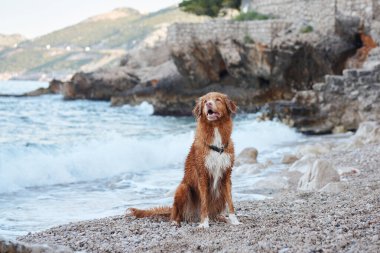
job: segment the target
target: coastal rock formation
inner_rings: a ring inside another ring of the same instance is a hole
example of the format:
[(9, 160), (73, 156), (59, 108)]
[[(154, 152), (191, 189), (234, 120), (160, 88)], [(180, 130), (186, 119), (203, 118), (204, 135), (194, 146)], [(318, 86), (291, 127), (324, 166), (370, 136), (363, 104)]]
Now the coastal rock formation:
[[(136, 104), (146, 101), (150, 102), (154, 107), (154, 113), (162, 115), (190, 115), (196, 98), (205, 93), (212, 90), (227, 93), (232, 99), (237, 101), (241, 110), (247, 112), (256, 112), (263, 105), (268, 102), (291, 98), (297, 90), (310, 89), (315, 82), (322, 81), (325, 74), (332, 74), (341, 73), (346, 59), (356, 51), (356, 42), (337, 35), (330, 35), (322, 38), (316, 33), (304, 34), (292, 31), (289, 23), (279, 20), (239, 22), (220, 20), (199, 24), (176, 24), (170, 27), (168, 33), (167, 44), (158, 44), (158, 49), (162, 48), (157, 60), (150, 59), (146, 54), (141, 55), (133, 54), (123, 63), (124, 67), (106, 71), (104, 70), (92, 73), (78, 73), (64, 88), (64, 97), (70, 99), (79, 98), (111, 100), (113, 105)], [(169, 45), (171, 59), (165, 62), (167, 49), (163, 50), (163, 45)], [(131, 80), (131, 76), (136, 78)]]
[(152, 104), (156, 115), (190, 115), (196, 98), (209, 91), (217, 91), (226, 93), (239, 104), (240, 112), (255, 112), (262, 110), (268, 119), (276, 117), (305, 133), (319, 134), (356, 129), (361, 121), (377, 119), (378, 98), (376, 89), (378, 82), (379, 45), (380, 35), (376, 29), (380, 26), (378, 5), (376, 1), (364, 0), (358, 2), (338, 0), (308, 1), (299, 0), (290, 2), (282, 0), (266, 3), (257, 0), (243, 1), (242, 9), (253, 10), (272, 15), (273, 20), (241, 22), (219, 19), (201, 23), (188, 23), (174, 24), (163, 29), (151, 45), (142, 45), (129, 53), (118, 68), (87, 73), (79, 73), (63, 86), (64, 99), (81, 99), (110, 100), (112, 105), (137, 104), (146, 101)]
[(116, 68), (118, 69), (106, 70), (101, 70), (94, 72), (88, 73), (80, 72), (76, 74), (72, 77), (71, 81), (64, 83), (63, 90), (64, 99), (81, 99), (100, 100), (104, 100), (108, 101), (112, 98), (110, 97), (120, 94), (125, 91), (132, 88), (137, 85), (140, 81), (138, 77), (130, 73), (124, 68)]
[(60, 80), (52, 79), (54, 80), (50, 81), (49, 86), (46, 88), (40, 88), (34, 91), (29, 92), (22, 95), (23, 96), (38, 96), (48, 94), (60, 94), (63, 86), (63, 82), (59, 81)]
[(313, 86), (313, 90), (298, 92), (291, 101), (281, 101), (269, 104), (266, 109), (267, 116), (272, 117), (277, 117), (289, 124), (298, 128), (301, 132), (308, 133), (328, 133), (333, 132), (334, 128), (341, 127), (346, 130), (358, 129), (360, 122), (380, 120), (380, 64), (370, 69), (348, 69), (343, 71), (343, 75), (339, 76), (335, 75), (326, 75), (324, 83), (318, 83)]

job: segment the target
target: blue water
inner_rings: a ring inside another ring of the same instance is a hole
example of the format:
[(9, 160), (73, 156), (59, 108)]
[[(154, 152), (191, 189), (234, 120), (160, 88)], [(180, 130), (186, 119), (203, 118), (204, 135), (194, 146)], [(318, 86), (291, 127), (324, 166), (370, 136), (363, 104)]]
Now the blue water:
[[(61, 95), (45, 95), (45, 96), (25, 98), (0, 97), (0, 235), (12, 237), (48, 228), (55, 225), (86, 219), (98, 218), (123, 213), (130, 206), (141, 207), (170, 204), (172, 200), (173, 191), (182, 178), (184, 161), (193, 139), (195, 120), (191, 117), (164, 117), (152, 115), (153, 107), (146, 103), (136, 106), (110, 107), (109, 102), (98, 102), (82, 100), (64, 101)], [(279, 160), (283, 153), (291, 151), (296, 143), (301, 141), (305, 138), (286, 126), (276, 122), (257, 122), (254, 113), (235, 117), (233, 138), (237, 154), (246, 147), (256, 147), (259, 151), (259, 162), (265, 162), (268, 158), (275, 163), (272, 169), (282, 169)], [(250, 194), (249, 190), (259, 178), (265, 176), (265, 172), (258, 175), (233, 173), (233, 195), (235, 200), (257, 199), (263, 196)], [(34, 82), (0, 82), (0, 94), (20, 94), (42, 86), (46, 87), (48, 83)]]

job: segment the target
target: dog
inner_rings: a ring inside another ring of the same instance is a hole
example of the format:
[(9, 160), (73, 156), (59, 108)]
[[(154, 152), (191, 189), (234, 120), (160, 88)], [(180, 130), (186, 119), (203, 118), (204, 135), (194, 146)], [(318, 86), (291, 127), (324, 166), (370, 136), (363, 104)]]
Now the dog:
[[(236, 216), (231, 193), (231, 174), (234, 161), (234, 147), (231, 136), (233, 126), (232, 119), (232, 114), (236, 113), (237, 105), (224, 94), (216, 92), (211, 92), (198, 99), (193, 110), (193, 114), (197, 121), (197, 125), (195, 137), (185, 163), (184, 176), (176, 190), (172, 207), (161, 207), (144, 210), (133, 208), (128, 209), (137, 218), (156, 216), (168, 216), (172, 222), (179, 226), (182, 221), (192, 222), (197, 221), (201, 221), (198, 227), (205, 228), (209, 228), (209, 219), (227, 222), (236, 225), (240, 224)], [(226, 209), (226, 203), (228, 207), (228, 218), (221, 214)]]

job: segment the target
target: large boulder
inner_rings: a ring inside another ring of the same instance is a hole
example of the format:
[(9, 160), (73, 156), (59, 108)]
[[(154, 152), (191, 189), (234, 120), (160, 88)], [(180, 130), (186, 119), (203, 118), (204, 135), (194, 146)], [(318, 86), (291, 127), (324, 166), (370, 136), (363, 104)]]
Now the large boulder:
[(284, 154), (281, 161), (282, 164), (291, 164), (295, 163), (298, 159), (299, 161), (299, 157), (295, 155), (291, 154)]
[(316, 156), (314, 155), (305, 155), (300, 159), (293, 163), (289, 169), (290, 172), (299, 172), (303, 174), (311, 167), (312, 167), (316, 159)]
[(348, 146), (351, 147), (360, 147), (367, 144), (374, 143), (380, 143), (380, 122), (378, 121), (368, 121), (366, 122), (362, 122), (359, 126), (359, 127), (354, 136), (352, 136), (351, 141)]
[(131, 73), (125, 68), (119, 67), (120, 68), (113, 69), (101, 70), (94, 72), (87, 73), (81, 72), (75, 74), (70, 81), (65, 83), (62, 90), (65, 99), (81, 99), (100, 100), (104, 100), (109, 101), (112, 96), (119, 95), (129, 90), (135, 86), (140, 82), (139, 78)]
[(331, 182), (336, 182), (340, 181), (340, 177), (338, 173), (332, 166), (329, 162), (325, 160), (321, 160), (317, 159), (307, 170), (305, 174), (300, 178), (298, 185), (298, 190), (303, 191), (314, 191), (320, 189), (326, 185)]
[(255, 148), (254, 148), (250, 147), (252, 148), (246, 148), (242, 151), (241, 151), (237, 157), (235, 162), (235, 166), (238, 166), (244, 164), (256, 164), (257, 162), (258, 150)]

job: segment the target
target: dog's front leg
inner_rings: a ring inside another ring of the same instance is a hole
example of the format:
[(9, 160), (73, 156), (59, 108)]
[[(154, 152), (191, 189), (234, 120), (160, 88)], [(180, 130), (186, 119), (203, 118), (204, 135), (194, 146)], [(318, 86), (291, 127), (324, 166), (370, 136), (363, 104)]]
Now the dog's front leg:
[(229, 213), (228, 218), (229, 218), (229, 222), (234, 225), (238, 225), (241, 224), (237, 218), (235, 214), (235, 211), (232, 199), (231, 186), (232, 186), (231, 179), (231, 171), (229, 171), (227, 175), (226, 190), (227, 201)]
[(200, 196), (201, 206), (201, 222), (198, 227), (201, 228), (208, 228), (209, 226), (208, 207), (208, 184), (207, 175), (203, 175), (201, 174), (199, 178), (199, 184), (198, 184)]

